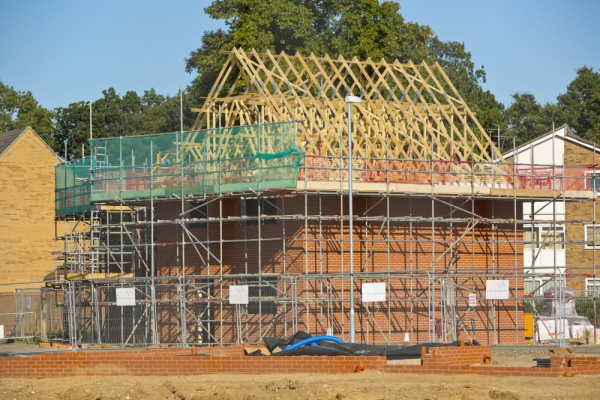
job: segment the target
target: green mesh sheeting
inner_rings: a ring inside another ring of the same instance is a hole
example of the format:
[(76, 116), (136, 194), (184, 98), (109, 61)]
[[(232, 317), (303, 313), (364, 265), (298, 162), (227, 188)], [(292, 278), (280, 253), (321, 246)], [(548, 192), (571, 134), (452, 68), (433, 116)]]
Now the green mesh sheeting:
[(91, 187), (90, 176), (90, 172), (91, 158), (87, 157), (71, 163), (60, 164), (55, 167), (55, 214), (58, 216), (65, 216), (79, 213), (83, 213), (91, 209), (90, 202)]
[(254, 125), (155, 135), (90, 140), (92, 152), (92, 191), (90, 202), (96, 202), (176, 196), (214, 194), (276, 188), (295, 188), (303, 154), (296, 146), (296, 122)]

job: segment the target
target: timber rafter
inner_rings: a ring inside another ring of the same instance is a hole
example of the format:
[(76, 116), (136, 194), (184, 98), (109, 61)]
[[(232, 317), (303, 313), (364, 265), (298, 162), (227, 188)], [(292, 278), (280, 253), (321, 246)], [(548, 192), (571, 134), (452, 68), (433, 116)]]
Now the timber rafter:
[(439, 65), (433, 65), (379, 61), (323, 57), (280, 54), (248, 52), (235, 48), (227, 53), (228, 58), (202, 107), (192, 109), (198, 113), (193, 129), (214, 128), (219, 126), (219, 120), (223, 127), (262, 122), (300, 121), (298, 128), (297, 145), (309, 155), (340, 156), (340, 138), (342, 138), (341, 155), (345, 156), (347, 145), (347, 105), (344, 100), (347, 95), (360, 96), (364, 102), (352, 105), (354, 131), (353, 136), (353, 157), (488, 162), (502, 159), (501, 154)]

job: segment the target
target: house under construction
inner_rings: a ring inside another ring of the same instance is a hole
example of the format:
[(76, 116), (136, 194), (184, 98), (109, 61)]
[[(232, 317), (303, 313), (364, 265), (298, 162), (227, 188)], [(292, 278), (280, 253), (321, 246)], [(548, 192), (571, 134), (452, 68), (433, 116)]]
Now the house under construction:
[[(57, 168), (56, 211), (61, 248), (56, 251), (57, 268), (70, 290), (64, 301), (73, 307), (69, 332), (71, 341), (93, 343), (194, 345), (262, 342), (264, 336), (285, 337), (299, 330), (376, 344), (462, 339), (490, 343), (524, 343), (527, 312), (535, 311), (535, 300), (525, 296), (523, 254), (523, 225), (532, 223), (522, 215), (524, 202), (595, 202), (596, 195), (580, 172), (571, 174), (567, 166), (544, 168), (543, 186), (533, 166), (506, 161), (439, 65), (393, 62), (249, 52), (233, 48), (198, 116), (192, 131), (149, 136), (91, 139), (92, 156)], [(567, 272), (555, 268), (554, 276), (564, 280)], [(346, 103), (346, 96), (358, 96), (361, 102)], [(556, 221), (540, 221), (552, 229)]]

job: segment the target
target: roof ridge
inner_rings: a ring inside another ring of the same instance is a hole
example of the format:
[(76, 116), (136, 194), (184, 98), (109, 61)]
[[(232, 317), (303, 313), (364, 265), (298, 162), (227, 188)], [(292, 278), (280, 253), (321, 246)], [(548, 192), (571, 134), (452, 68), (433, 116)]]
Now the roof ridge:
[(0, 132), (0, 156), (2, 156), (7, 149), (26, 131), (29, 129), (34, 130), (28, 126), (26, 127), (6, 132)]

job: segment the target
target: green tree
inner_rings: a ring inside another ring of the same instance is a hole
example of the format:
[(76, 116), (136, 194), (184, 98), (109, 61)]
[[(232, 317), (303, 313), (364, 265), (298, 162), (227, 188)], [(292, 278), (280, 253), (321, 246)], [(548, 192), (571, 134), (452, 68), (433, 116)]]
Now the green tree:
[(13, 87), (5, 85), (0, 80), (0, 132), (8, 131), (23, 128), (29, 126), (33, 128), (40, 136), (44, 140), (51, 146), (54, 146), (53, 127), (53, 113), (43, 107), (36, 101), (31, 92), (22, 92), (16, 91)]
[(139, 108), (140, 98), (135, 92), (127, 92), (123, 98), (118, 95), (113, 87), (103, 91), (103, 97), (94, 102), (92, 115), (93, 119), (94, 137), (116, 137), (132, 135), (136, 134), (134, 122), (134, 115)]
[(4, 84), (0, 80), (0, 132), (4, 132), (9, 131), (14, 129), (14, 116), (16, 112), (17, 108), (19, 94), (11, 87)]
[(182, 105), (179, 96), (167, 97), (159, 109), (155, 110), (161, 114), (161, 124), (158, 128), (158, 132), (175, 132), (180, 130), (181, 122), (181, 113), (183, 109), (183, 130), (185, 131), (191, 129), (196, 117), (196, 113), (192, 111), (192, 107), (194, 107), (190, 94), (184, 91)]
[(134, 122), (136, 134), (149, 134), (163, 132), (163, 127), (165, 124), (166, 119), (164, 109), (166, 100), (164, 96), (157, 94), (153, 88), (149, 91), (145, 91), (138, 104), (139, 110), (135, 116), (135, 120)]
[(476, 69), (463, 43), (440, 41), (430, 27), (405, 21), (400, 12), (400, 4), (390, 1), (362, 0), (216, 0), (204, 10), (211, 18), (224, 21), (226, 29), (205, 32), (200, 48), (192, 52), (186, 60), (186, 71), (198, 73), (190, 89), (194, 103), (200, 104), (203, 97), (208, 94), (226, 58), (218, 51), (230, 51), (234, 46), (249, 50), (294, 53), (337, 56), (341, 55), (346, 58), (372, 59), (378, 62), (382, 57), (391, 62), (397, 59), (401, 62), (439, 62), (445, 68), (458, 91), (478, 115), (484, 127), (503, 124), (503, 107), (490, 92), (483, 91), (480, 84), (486, 81), (483, 67)]
[(87, 141), (90, 133), (89, 102), (82, 101), (77, 103), (72, 103), (66, 107), (60, 107), (55, 109), (54, 131), (55, 143), (55, 150), (59, 154), (64, 155), (64, 145), (67, 144), (68, 154), (66, 159), (79, 158), (82, 154), (82, 144), (87, 148), (83, 151), (89, 155), (89, 149), (87, 145)]
[(471, 109), (476, 115), (478, 120), (483, 127), (488, 129), (498, 125), (503, 126), (507, 123), (504, 112), (504, 105), (498, 102), (493, 94), (488, 91), (484, 91), (480, 84), (486, 83), (486, 74), (483, 66), (477, 70), (474, 63), (471, 59), (471, 53), (467, 52), (463, 43), (453, 42), (442, 42), (435, 36), (431, 41), (429, 45), (433, 53), (432, 61), (437, 61), (445, 70), (449, 78), (459, 93), (465, 100)]
[(228, 28), (227, 32), (221, 29), (205, 32), (202, 40), (201, 47), (191, 53), (186, 62), (186, 71), (190, 73), (194, 71), (198, 72), (191, 89), (192, 94), (197, 101), (208, 94), (226, 58), (220, 51), (228, 51), (235, 47), (241, 47), (247, 50), (255, 49), (260, 52), (268, 49), (276, 53), (283, 51), (290, 53), (297, 52), (323, 54), (325, 50), (325, 37), (330, 19), (325, 16), (332, 12), (329, 0), (216, 0), (204, 10), (212, 19), (223, 20)]
[(513, 101), (507, 109), (505, 114), (511, 135), (515, 137), (515, 143), (518, 145), (526, 142), (552, 130), (553, 121), (556, 127), (562, 124), (561, 120), (557, 118), (558, 110), (556, 104), (548, 103), (543, 106), (537, 102), (534, 95), (529, 93), (516, 93), (512, 95)]
[(338, 0), (331, 19), (331, 41), (329, 46), (323, 50), (333, 56), (341, 55), (347, 58), (357, 57), (362, 60), (370, 58), (378, 62), (382, 57), (391, 62), (397, 59), (401, 62), (407, 62), (411, 60), (417, 63), (424, 60), (433, 61), (432, 52), (428, 45), (434, 38), (434, 33), (429, 27), (405, 22), (403, 17), (399, 12), (401, 6), (397, 3), (386, 1), (380, 4), (378, 0), (364, 0), (360, 1), (348, 0)]
[(557, 105), (561, 119), (565, 121), (573, 130), (577, 134), (588, 139), (600, 142), (600, 73), (596, 72), (591, 68), (585, 66), (577, 70), (577, 76), (567, 87), (567, 92), (558, 96), (557, 101)]
[[(113, 87), (103, 91), (103, 97), (93, 102), (92, 107), (92, 129), (94, 138), (129, 136), (179, 131), (181, 123), (180, 118), (180, 97), (165, 97), (156, 93), (154, 89), (147, 91), (140, 97), (136, 92), (130, 91), (121, 97)], [(85, 154), (89, 154), (88, 141), (90, 134), (90, 117), (89, 102), (72, 103), (67, 107), (60, 107), (54, 110), (54, 137), (56, 141), (55, 150), (60, 154), (64, 154), (64, 143), (68, 142), (68, 159), (81, 157), (83, 144)], [(193, 123), (195, 116), (191, 111), (191, 106), (188, 93), (183, 93), (184, 119), (184, 130), (189, 129)]]

